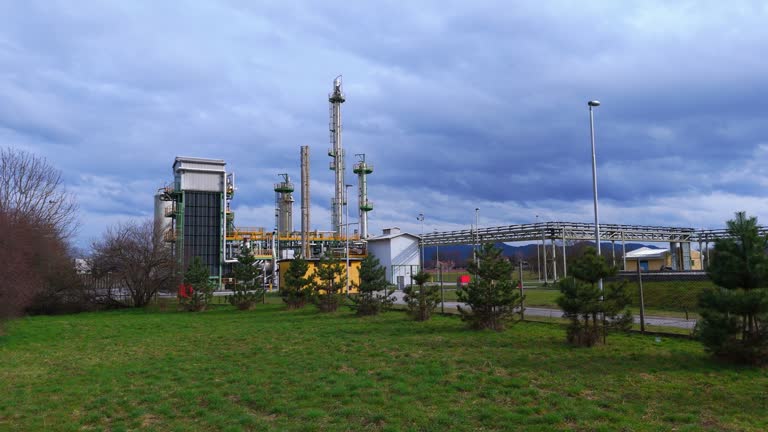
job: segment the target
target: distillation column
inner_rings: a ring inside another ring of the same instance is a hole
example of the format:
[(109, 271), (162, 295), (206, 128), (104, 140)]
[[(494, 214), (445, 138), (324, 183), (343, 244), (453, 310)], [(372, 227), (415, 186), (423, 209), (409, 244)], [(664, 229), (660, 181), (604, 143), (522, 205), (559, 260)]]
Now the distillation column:
[(294, 199), (292, 194), (294, 190), (294, 185), (290, 182), (290, 178), (288, 174), (278, 174), (283, 177), (283, 181), (274, 185), (274, 190), (276, 193), (276, 222), (278, 234), (280, 236), (289, 236), (293, 230), (292, 221), (292, 214)]
[(330, 140), (332, 147), (328, 150), (328, 155), (333, 158), (330, 164), (330, 169), (335, 171), (335, 193), (332, 202), (332, 228), (335, 232), (337, 236), (342, 236), (343, 230), (343, 207), (345, 200), (344, 194), (345, 176), (344, 152), (342, 146), (341, 104), (345, 102), (345, 97), (342, 91), (342, 83), (341, 76), (337, 76), (334, 80), (333, 87), (333, 92), (329, 94), (330, 110)]
[(373, 203), (368, 199), (367, 188), (367, 175), (373, 173), (373, 165), (366, 163), (365, 154), (355, 154), (360, 159), (353, 167), (353, 172), (358, 175), (358, 183), (359, 189), (358, 194), (360, 234), (360, 239), (366, 239), (368, 236), (368, 224), (367, 213), (373, 209)]
[(300, 151), (301, 169), (301, 227), (302, 257), (306, 259), (310, 257), (309, 230), (310, 230), (310, 203), (309, 180), (309, 146), (302, 146)]

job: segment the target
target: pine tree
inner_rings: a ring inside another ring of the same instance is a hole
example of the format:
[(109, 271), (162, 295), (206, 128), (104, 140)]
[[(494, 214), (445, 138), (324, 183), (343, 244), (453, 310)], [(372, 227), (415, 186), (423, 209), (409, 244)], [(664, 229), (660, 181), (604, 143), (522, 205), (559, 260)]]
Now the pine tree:
[(491, 244), (484, 244), (478, 255), (478, 262), (470, 262), (468, 270), (473, 277), (469, 285), (458, 289), (457, 294), (458, 301), (466, 304), (469, 308), (458, 307), (462, 320), (466, 321), (473, 329), (490, 329), (502, 332), (506, 323), (514, 322), (515, 316), (520, 314), (522, 306), (522, 296), (518, 290), (512, 278), (513, 268), (511, 263), (503, 257), (502, 250)]
[(337, 259), (327, 256), (320, 258), (312, 277), (312, 285), (313, 297), (320, 311), (325, 312), (332, 312), (337, 310), (343, 296), (342, 291), (346, 285), (346, 271), (343, 263)]
[(428, 273), (422, 271), (412, 276), (412, 279), (417, 285), (411, 285), (405, 288), (404, 293), (405, 293), (404, 300), (411, 316), (418, 321), (424, 321), (428, 320), (439, 303), (439, 288), (434, 286), (427, 286), (426, 283), (431, 278)]
[(311, 296), (311, 278), (307, 276), (309, 266), (308, 262), (300, 257), (296, 257), (290, 264), (284, 278), (284, 285), (281, 289), (280, 296), (289, 309), (296, 309), (303, 308)]
[(594, 248), (588, 246), (582, 256), (575, 260), (574, 264), (569, 268), (573, 276), (564, 279), (558, 283), (562, 295), (557, 299), (557, 303), (564, 312), (564, 316), (571, 321), (567, 329), (567, 341), (575, 345), (591, 347), (601, 340), (609, 329), (627, 330), (631, 327), (633, 320), (631, 313), (627, 307), (630, 303), (631, 299), (624, 282), (616, 284), (606, 284), (602, 293), (597, 283), (600, 279), (616, 274), (616, 268), (608, 265), (602, 257), (598, 256)]
[(352, 302), (349, 306), (356, 311), (358, 316), (375, 315), (389, 308), (394, 301), (392, 294), (394, 292), (393, 287), (386, 279), (386, 269), (380, 265), (379, 260), (371, 255), (368, 255), (361, 263), (359, 271), (359, 284), (354, 284), (358, 291), (357, 294), (348, 296)]
[(712, 261), (708, 270), (708, 274), (718, 288), (707, 290), (702, 293), (699, 300), (702, 317), (698, 324), (698, 334), (708, 351), (718, 357), (741, 363), (761, 365), (768, 363), (768, 288), (768, 257), (765, 252), (768, 247), (768, 239), (760, 235), (756, 217), (747, 217), (744, 212), (736, 212), (735, 219), (727, 221), (727, 228), (730, 238), (719, 239), (715, 241)]
[(210, 280), (208, 267), (201, 261), (200, 257), (194, 257), (187, 270), (184, 275), (183, 283), (180, 287), (179, 292), (179, 302), (182, 307), (189, 311), (201, 311), (205, 310), (211, 299), (216, 285)]
[(257, 281), (261, 273), (260, 267), (256, 265), (256, 257), (246, 248), (242, 248), (237, 262), (233, 267), (233, 275), (235, 282), (233, 289), (233, 294), (227, 298), (230, 303), (242, 310), (246, 310), (252, 308), (256, 302), (264, 300), (265, 291), (262, 285)]

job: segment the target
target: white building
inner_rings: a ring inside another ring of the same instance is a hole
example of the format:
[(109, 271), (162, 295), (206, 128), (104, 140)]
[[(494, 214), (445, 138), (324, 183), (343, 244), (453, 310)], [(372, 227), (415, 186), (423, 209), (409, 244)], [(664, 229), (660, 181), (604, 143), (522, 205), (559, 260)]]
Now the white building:
[(419, 246), (420, 237), (406, 232), (401, 232), (400, 228), (395, 227), (384, 229), (381, 236), (368, 238), (368, 253), (377, 258), (386, 270), (387, 280), (401, 290), (412, 283), (411, 277), (420, 271), (419, 260), (420, 253)]

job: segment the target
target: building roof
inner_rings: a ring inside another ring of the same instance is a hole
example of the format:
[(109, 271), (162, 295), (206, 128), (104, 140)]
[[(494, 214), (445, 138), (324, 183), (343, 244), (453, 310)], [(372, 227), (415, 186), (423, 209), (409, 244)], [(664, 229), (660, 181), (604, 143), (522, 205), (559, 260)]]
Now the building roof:
[(646, 247), (641, 247), (641, 248), (626, 253), (626, 258), (631, 259), (643, 259), (664, 258), (669, 251), (669, 249), (657, 249)]
[(399, 227), (393, 227), (391, 228), (387, 228), (383, 229), (383, 234), (379, 236), (374, 237), (370, 237), (366, 239), (368, 242), (375, 241), (387, 240), (395, 238), (401, 236), (408, 236), (412, 237), (416, 239), (420, 239), (420, 236), (406, 232), (402, 232)]

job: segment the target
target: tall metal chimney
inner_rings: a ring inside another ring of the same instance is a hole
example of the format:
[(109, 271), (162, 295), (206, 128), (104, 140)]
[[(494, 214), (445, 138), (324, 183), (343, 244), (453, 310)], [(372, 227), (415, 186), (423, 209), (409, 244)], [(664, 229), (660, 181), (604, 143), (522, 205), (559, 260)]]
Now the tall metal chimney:
[(333, 91), (329, 94), (330, 110), (330, 126), (329, 124), (331, 148), (328, 151), (328, 155), (333, 158), (330, 164), (330, 169), (335, 171), (335, 193), (331, 203), (332, 205), (332, 226), (337, 236), (341, 237), (343, 230), (343, 207), (345, 199), (345, 192), (344, 188), (345, 182), (345, 161), (342, 145), (341, 104), (345, 102), (345, 97), (342, 90), (342, 85), (341, 74), (334, 79), (333, 86)]
[(367, 213), (373, 209), (373, 202), (368, 199), (367, 188), (367, 175), (373, 173), (373, 165), (366, 162), (365, 158), (365, 154), (356, 154), (359, 160), (353, 167), (353, 172), (358, 175), (358, 184), (359, 188), (358, 193), (358, 203), (360, 230), (360, 238), (364, 239), (368, 237), (368, 224)]
[(303, 259), (311, 258), (310, 253), (309, 235), (310, 225), (310, 189), (309, 184), (310, 180), (309, 159), (309, 146), (301, 146), (300, 154), (301, 166), (301, 228), (302, 256)]

